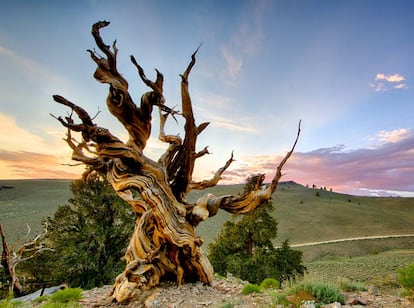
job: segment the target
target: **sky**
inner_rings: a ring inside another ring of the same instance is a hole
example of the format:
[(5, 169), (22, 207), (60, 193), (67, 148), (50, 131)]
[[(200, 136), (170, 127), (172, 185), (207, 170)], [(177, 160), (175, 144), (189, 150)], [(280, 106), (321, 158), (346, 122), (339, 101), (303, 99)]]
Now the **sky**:
[[(100, 32), (107, 45), (115, 40), (118, 48), (118, 69), (129, 82), (131, 94), (135, 102), (149, 89), (142, 83), (129, 59), (132, 54), (144, 69), (148, 78), (155, 79), (155, 67), (164, 74), (164, 96), (169, 107), (180, 106), (180, 77), (197, 47), (201, 44), (196, 63), (188, 79), (197, 123), (208, 121), (211, 125), (199, 136), (198, 149), (208, 146), (211, 154), (197, 160), (194, 180), (207, 179), (225, 163), (233, 151), (236, 160), (223, 176), (222, 184), (243, 183), (249, 174), (261, 172), (270, 180), (284, 154), (292, 147), (301, 120), (301, 134), (295, 152), (284, 168), (284, 180), (356, 195), (383, 196), (414, 196), (414, 20), (414, 1), (355, 0), (191, 1), (121, 1), (91, 0), (87, 1), (5, 0), (0, 3), (0, 179), (79, 178), (84, 167), (72, 165), (70, 149), (63, 140), (67, 130), (49, 114), (66, 116), (70, 111), (53, 101), (52, 95), (59, 94), (86, 109), (98, 125), (109, 129), (115, 135), (126, 141), (127, 133), (106, 109), (107, 85), (98, 83), (92, 76), (96, 67), (86, 50), (96, 48), (90, 32), (92, 24), (100, 20), (107, 20), (112, 23)], [(157, 138), (157, 113), (154, 113), (153, 131), (144, 153), (156, 160), (166, 147)], [(173, 134), (182, 133), (181, 122), (169, 121), (166, 133)]]

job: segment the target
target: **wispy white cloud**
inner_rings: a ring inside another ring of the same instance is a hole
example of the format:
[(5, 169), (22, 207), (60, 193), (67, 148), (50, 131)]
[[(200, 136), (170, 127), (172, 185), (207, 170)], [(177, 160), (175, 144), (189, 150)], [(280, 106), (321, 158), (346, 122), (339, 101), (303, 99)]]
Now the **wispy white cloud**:
[[(398, 74), (390, 74), (378, 73), (375, 77), (373, 82), (370, 82), (367, 84), (377, 92), (386, 91), (390, 89), (390, 87), (394, 89), (407, 89), (409, 84), (405, 83), (401, 83), (407, 79), (402, 75)], [(391, 86), (390, 84), (395, 84)]]
[(396, 85), (392, 88), (399, 89), (407, 89), (408, 87), (408, 85), (404, 83)]
[(386, 143), (390, 142), (394, 143), (402, 140), (406, 138), (410, 135), (410, 130), (409, 130), (405, 128), (400, 128), (395, 130), (389, 131), (381, 130), (377, 135), (379, 140)]
[(369, 86), (374, 89), (374, 91), (378, 92), (385, 91), (388, 89), (386, 88), (384, 83), (380, 82), (376, 82), (378, 83), (368, 83)]
[(238, 119), (236, 120), (229, 118), (218, 116), (217, 115), (211, 118), (213, 120), (211, 125), (214, 126), (222, 128), (226, 130), (238, 132), (242, 132), (255, 133), (258, 131), (257, 128), (252, 125), (252, 121), (249, 121), (249, 119)]
[(255, 1), (250, 4), (254, 6), (252, 7), (248, 6), (244, 12), (246, 14), (242, 17), (243, 22), (239, 24), (233, 34), (225, 45), (221, 49), (221, 53), (225, 62), (224, 79), (231, 84), (236, 79), (243, 66), (243, 59), (247, 56), (252, 56), (256, 54), (261, 47), (265, 36), (262, 29), (262, 16), (265, 11), (267, 6), (265, 1)]
[(210, 109), (203, 107), (195, 107), (200, 115), (203, 115), (203, 119), (211, 123), (211, 126), (222, 128), (222, 129), (235, 132), (256, 133), (258, 132), (258, 128), (254, 126), (254, 122), (252, 118), (248, 116), (243, 115), (243, 116), (234, 117), (234, 113), (228, 112), (229, 116), (219, 115), (220, 110), (214, 111)]
[(230, 97), (206, 92), (201, 93), (195, 92), (195, 100), (197, 103), (194, 107), (196, 113), (199, 121), (205, 121), (210, 122), (212, 127), (219, 127), (225, 130), (236, 132), (258, 133), (258, 129), (254, 125), (254, 120), (252, 116), (247, 116), (243, 113), (241, 113), (236, 103)]
[(388, 82), (394, 83), (404, 81), (405, 79), (405, 77), (401, 75), (397, 74), (389, 75), (382, 73), (378, 73), (375, 78), (375, 80), (384, 80)]
[(25, 72), (25, 75), (28, 79), (29, 77), (43, 83), (52, 81), (56, 82), (61, 81), (58, 76), (54, 74), (43, 66), (32, 59), (20, 54), (16, 51), (9, 48), (5, 46), (0, 45), (0, 56), (4, 57), (9, 63), (12, 62), (15, 66), (15, 68), (18, 68)]
[(218, 94), (217, 93), (205, 92), (195, 91), (193, 95), (194, 96), (195, 108), (199, 107), (203, 109), (209, 109), (213, 108), (217, 110), (228, 110), (232, 108), (234, 104), (233, 99), (227, 96)]
[(221, 52), (226, 64), (225, 72), (231, 79), (235, 79), (239, 73), (242, 67), (243, 61), (241, 56), (235, 53), (231, 53), (229, 49), (230, 48), (226, 46), (221, 49)]
[(357, 195), (366, 195), (376, 197), (414, 197), (414, 192), (412, 191), (404, 191), (398, 190), (400, 191), (392, 190), (371, 189), (365, 188), (356, 189), (356, 190), (352, 192)]

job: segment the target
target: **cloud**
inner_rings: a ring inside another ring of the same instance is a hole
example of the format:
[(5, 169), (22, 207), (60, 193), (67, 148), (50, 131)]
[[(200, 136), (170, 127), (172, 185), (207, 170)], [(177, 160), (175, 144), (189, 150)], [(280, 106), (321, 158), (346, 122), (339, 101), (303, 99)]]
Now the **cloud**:
[(398, 89), (407, 89), (408, 87), (408, 85), (403, 83), (404, 84), (399, 84), (394, 86), (393, 88)]
[[(414, 195), (414, 133), (404, 129), (401, 129), (389, 132), (381, 131), (379, 135), (385, 143), (371, 149), (361, 149), (345, 151), (345, 147), (341, 145), (328, 148), (323, 148), (304, 153), (295, 152), (284, 168), (285, 176), (281, 179), (294, 181), (312, 186), (314, 184), (318, 187), (327, 187), (339, 192), (354, 194), (368, 194), (377, 195), (381, 192), (385, 195), (399, 195), (403, 196)], [(277, 167), (283, 155), (245, 157), (232, 167), (232, 178), (242, 183), (247, 174), (260, 172), (266, 174), (269, 181), (274, 175)]]
[(217, 116), (212, 115), (211, 120), (212, 118), (212, 124), (210, 125), (217, 127), (230, 131), (249, 133), (257, 133), (258, 129), (250, 124), (254, 121), (252, 121), (247, 118), (240, 118), (236, 120), (219, 116), (215, 115)]
[(381, 83), (369, 83), (368, 85), (372, 88), (377, 92), (385, 91), (388, 89), (385, 86), (385, 84), (380, 82)]
[(223, 58), (224, 58), (226, 65), (226, 73), (231, 79), (235, 79), (241, 70), (243, 61), (240, 55), (233, 54), (230, 52), (228, 47), (223, 47), (221, 50)]
[(251, 3), (254, 7), (247, 6), (242, 17), (243, 22), (239, 24), (226, 44), (221, 49), (221, 53), (225, 63), (224, 78), (228, 83), (232, 83), (237, 78), (243, 67), (243, 59), (247, 56), (252, 56), (256, 54), (261, 47), (264, 39), (264, 36), (262, 28), (262, 16), (265, 11), (266, 13), (267, 3), (264, 1), (255, 1)]
[[(216, 113), (212, 112), (212, 108), (207, 108), (196, 106), (195, 108), (198, 114), (202, 115), (202, 119), (199, 120), (204, 120), (210, 122), (212, 127), (218, 127), (228, 131), (250, 133), (258, 133), (258, 128), (251, 124), (255, 122), (250, 116), (233, 116), (237, 112), (234, 110), (225, 113), (232, 115), (232, 118), (223, 116)], [(226, 109), (232, 109), (228, 105)], [(217, 110), (218, 112), (221, 110)]]
[(70, 179), (79, 178), (84, 169), (83, 167), (79, 166), (74, 167), (64, 166), (60, 157), (52, 154), (42, 154), (33, 152), (19, 151), (11, 151), (0, 149), (0, 158), (1, 178), (4, 179), (52, 179)]
[(408, 137), (410, 133), (411, 132), (407, 129), (403, 128), (400, 128), (395, 130), (389, 131), (382, 130), (377, 134), (380, 141), (385, 142), (390, 142), (394, 143), (402, 140)]
[(57, 83), (63, 81), (58, 76), (54, 74), (38, 63), (31, 59), (20, 54), (14, 50), (11, 49), (4, 46), (0, 45), (0, 56), (7, 58), (7, 62), (11, 63), (22, 70), (22, 72), (25, 72), (24, 76), (27, 78), (30, 77), (34, 80), (45, 83), (46, 82), (55, 82)]
[(233, 99), (227, 96), (209, 92), (202, 92), (195, 90), (193, 95), (194, 97), (194, 101), (198, 103), (193, 107), (196, 108), (199, 106), (203, 106), (209, 109), (223, 110), (221, 109), (227, 110), (233, 106)]
[(375, 80), (384, 80), (388, 82), (393, 83), (400, 82), (405, 80), (405, 77), (401, 75), (398, 74), (388, 75), (382, 73), (378, 73), (375, 78)]
[(63, 165), (70, 162), (71, 152), (61, 139), (62, 135), (49, 132), (45, 133), (51, 138), (48, 142), (36, 135), (18, 126), (14, 119), (0, 112), (0, 178), (5, 179), (55, 178), (75, 178), (80, 176), (84, 167), (71, 167)]
[(409, 86), (405, 83), (401, 83), (407, 79), (405, 77), (399, 74), (392, 74), (392, 75), (381, 73), (377, 73), (375, 77), (373, 82), (367, 84), (377, 92), (386, 91), (390, 89), (390, 87), (389, 89), (390, 84), (396, 84), (391, 87), (391, 88), (396, 89), (407, 89), (408, 87)]

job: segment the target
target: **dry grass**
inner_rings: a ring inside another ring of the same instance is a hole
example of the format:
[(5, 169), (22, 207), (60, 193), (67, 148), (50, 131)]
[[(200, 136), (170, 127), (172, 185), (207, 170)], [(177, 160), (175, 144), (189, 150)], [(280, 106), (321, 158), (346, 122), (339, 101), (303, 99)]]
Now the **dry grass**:
[[(276, 245), (287, 239), (293, 244), (366, 236), (414, 233), (414, 198), (387, 198), (359, 197), (306, 188), (300, 185), (292, 183), (281, 183), (273, 197), (273, 203), (275, 210), (273, 214), (278, 222), (278, 233)], [(197, 232), (204, 237), (206, 245), (215, 239), (222, 225), (231, 215), (220, 210), (218, 215), (200, 224)], [(220, 186), (208, 190), (214, 194), (219, 195), (236, 193), (242, 191), (242, 186)], [(202, 195), (199, 191), (189, 196), (192, 201)], [(320, 196), (315, 196), (317, 191)]]
[[(23, 239), (27, 232), (26, 224), (30, 224), (31, 230), (30, 238), (42, 231), (41, 223), (42, 219), (48, 216), (52, 216), (58, 207), (66, 203), (71, 195), (69, 188), (70, 181), (66, 180), (0, 180), (0, 189), (0, 221), (10, 245), (18, 238)], [(5, 186), (14, 188), (3, 188)]]
[[(362, 236), (414, 233), (414, 198), (386, 198), (358, 197), (325, 191), (309, 189), (297, 184), (290, 183), (280, 183), (273, 199), (275, 210), (273, 214), (278, 222), (278, 233), (276, 245), (287, 239), (293, 244)], [(31, 226), (33, 235), (41, 231), (40, 223), (42, 219), (53, 214), (59, 205), (65, 204), (71, 195), (69, 188), (70, 181), (43, 180), (17, 181), (8, 181), (2, 180), (0, 186), (13, 186), (13, 189), (0, 189), (0, 220), (11, 243), (15, 238), (25, 236), (27, 223)], [(412, 238), (401, 239), (366, 241), (326, 245), (314, 247), (301, 248), (307, 261), (338, 256), (355, 256), (379, 252), (389, 249), (395, 249), (413, 247), (414, 242)], [(212, 242), (218, 234), (223, 224), (232, 215), (220, 210), (217, 215), (200, 224), (197, 228), (197, 233), (203, 237), (205, 243), (203, 247), (206, 251), (208, 243)], [(211, 188), (206, 191), (192, 191), (188, 198), (192, 202), (207, 192), (217, 195), (234, 194), (242, 191), (243, 185), (230, 185)]]
[(345, 257), (306, 263), (308, 272), (305, 278), (308, 281), (328, 283), (334, 285), (339, 283), (341, 279), (346, 279), (352, 282), (360, 283), (366, 286), (374, 285), (383, 293), (397, 296), (400, 288), (398, 281), (398, 269), (414, 263), (414, 249), (409, 250), (396, 250), (375, 254), (368, 255), (357, 257)]

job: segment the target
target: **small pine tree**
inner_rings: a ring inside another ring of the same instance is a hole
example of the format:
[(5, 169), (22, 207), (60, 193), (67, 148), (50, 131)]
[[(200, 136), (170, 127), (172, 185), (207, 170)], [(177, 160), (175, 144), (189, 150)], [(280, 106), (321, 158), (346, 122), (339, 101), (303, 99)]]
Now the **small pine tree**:
[(36, 259), (27, 267), (28, 271), (39, 280), (44, 282), (53, 281), (58, 283), (66, 282), (75, 287), (90, 288), (113, 282), (117, 274), (123, 270), (125, 263), (122, 259), (124, 255), (135, 220), (135, 215), (130, 206), (118, 197), (105, 179), (101, 177), (95, 176), (85, 181), (75, 181), (70, 185), (73, 195), (68, 204), (59, 207), (53, 217), (47, 218), (48, 231), (46, 239), (48, 247), (52, 247), (55, 251), (46, 253)]
[[(232, 220), (225, 223), (216, 241), (209, 245), (209, 258), (216, 272), (225, 276), (227, 272), (253, 283), (259, 283), (268, 277), (277, 279), (281, 281), (293, 279), (298, 275), (302, 275), (306, 269), (302, 264), (302, 252), (290, 249), (286, 240), (280, 248), (275, 248), (272, 241), (276, 236), (277, 232), (277, 222), (271, 214), (273, 207), (271, 202), (267, 202), (252, 212), (242, 215), (234, 215)], [(247, 180), (244, 190), (246, 192), (261, 186), (264, 179), (264, 175), (252, 175)]]

